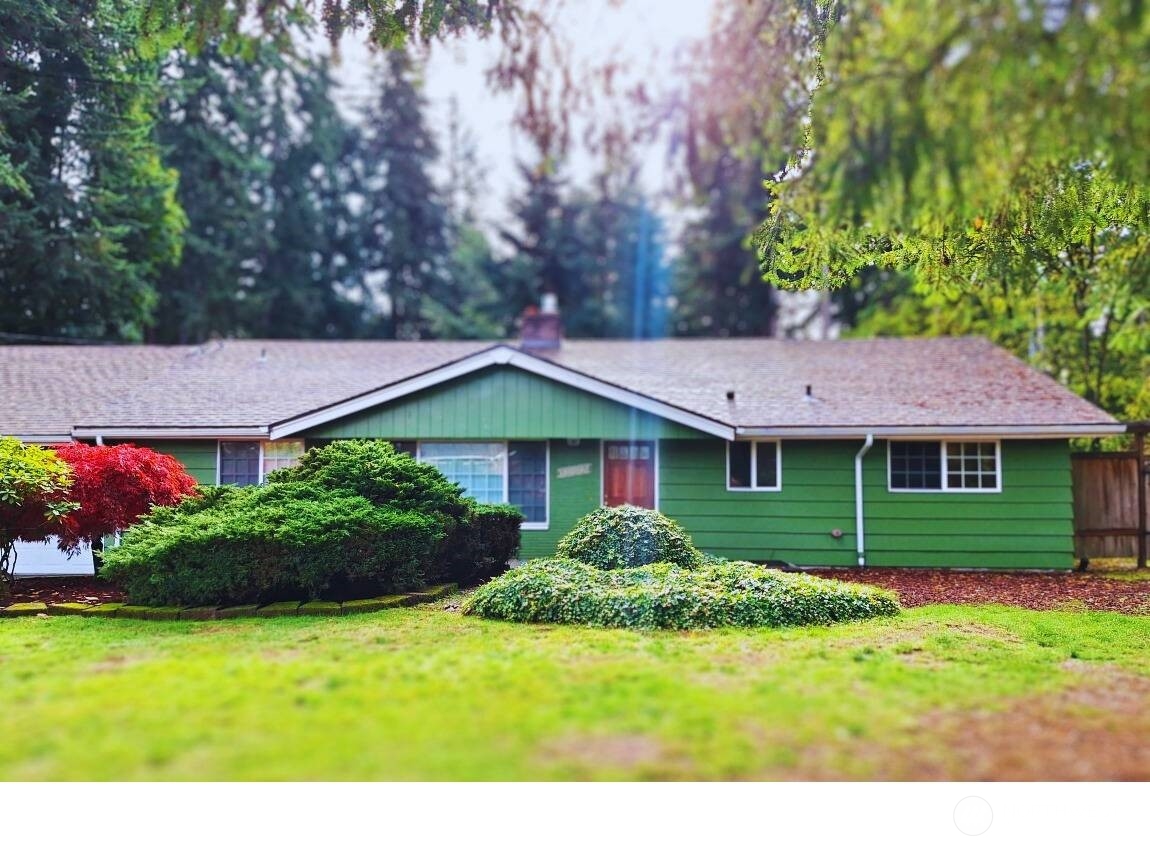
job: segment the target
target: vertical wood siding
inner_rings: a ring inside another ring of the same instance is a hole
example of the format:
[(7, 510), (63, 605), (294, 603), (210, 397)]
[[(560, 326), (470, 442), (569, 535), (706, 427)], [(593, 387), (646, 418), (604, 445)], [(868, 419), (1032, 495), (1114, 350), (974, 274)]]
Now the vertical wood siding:
[(133, 441), (106, 441), (110, 444), (128, 442), (170, 455), (179, 460), (200, 485), (215, 485), (217, 465), (217, 440), (135, 440)]
[(641, 438), (706, 438), (703, 433), (517, 369), (501, 368), (484, 370), (454, 381), (307, 431), (308, 438), (458, 439)]
[[(570, 530), (578, 519), (598, 506), (600, 498), (600, 449), (598, 440), (582, 441), (577, 445), (571, 445), (565, 440), (550, 440), (550, 476), (549, 530), (522, 530), (520, 558), (527, 559), (554, 554), (559, 539)], [(590, 473), (559, 477), (562, 469), (589, 465)]]

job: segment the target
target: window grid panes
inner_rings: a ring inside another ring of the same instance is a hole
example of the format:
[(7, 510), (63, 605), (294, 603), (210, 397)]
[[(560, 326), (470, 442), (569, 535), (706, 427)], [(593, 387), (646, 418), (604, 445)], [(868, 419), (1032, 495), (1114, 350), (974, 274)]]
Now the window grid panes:
[(947, 487), (951, 489), (996, 489), (998, 484), (997, 467), (997, 448), (994, 442), (949, 442), (945, 443), (947, 470)]
[(506, 456), (505, 446), (500, 443), (424, 443), (419, 446), (419, 459), (436, 467), (450, 480), (462, 486), (464, 493), (481, 503), (504, 503), (504, 476)]
[(240, 486), (254, 485), (259, 483), (260, 441), (220, 441), (219, 446), (219, 484), (224, 485), (230, 484)]
[(270, 441), (263, 444), (264, 453), (263, 466), (263, 472), (265, 477), (273, 471), (282, 468), (296, 466), (304, 453), (304, 442), (300, 440), (286, 440), (284, 441)]
[(776, 490), (780, 487), (778, 469), (778, 443), (773, 441), (737, 441), (728, 443), (728, 477), (727, 485), (729, 489), (766, 490)]
[(890, 486), (891, 490), (999, 491), (998, 445), (993, 441), (889, 441)]
[(508, 502), (520, 509), (524, 516), (525, 523), (541, 524), (547, 522), (547, 461), (546, 442), (511, 442), (508, 456)]
[(890, 485), (891, 489), (911, 490), (942, 490), (941, 450), (940, 442), (935, 441), (890, 441), (889, 445), (890, 469)]

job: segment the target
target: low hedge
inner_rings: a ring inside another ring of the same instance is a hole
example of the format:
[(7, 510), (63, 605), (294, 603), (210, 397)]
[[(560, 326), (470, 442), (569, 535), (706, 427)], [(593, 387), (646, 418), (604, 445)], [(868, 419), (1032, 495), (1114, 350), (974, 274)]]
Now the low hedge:
[(269, 484), (303, 483), (361, 496), (378, 505), (442, 516), (450, 522), (466, 517), (473, 502), (463, 495), (462, 488), (449, 480), (434, 466), (420, 462), (406, 453), (398, 452), (390, 442), (382, 440), (340, 440), (307, 451), (296, 466), (273, 471), (268, 477)]
[(678, 523), (656, 511), (628, 505), (614, 507), (602, 507), (581, 518), (560, 541), (557, 548), (558, 555), (582, 562), (601, 569), (615, 569), (640, 566), (652, 563), (671, 563), (691, 570), (703, 565), (703, 556), (694, 546), (690, 537)]
[(212, 493), (209, 500), (193, 500), (173, 509), (160, 509), (124, 533), (120, 546), (106, 550), (101, 575), (123, 586), (131, 603), (151, 605), (231, 605), (287, 599), (344, 598), (400, 592), (424, 587), (426, 573), (445, 536), (441, 520), (433, 515), (375, 505), (364, 497), (301, 483), (226, 489)]
[(825, 624), (896, 614), (901, 610), (894, 594), (880, 589), (769, 569), (745, 561), (706, 565), (696, 572), (666, 563), (605, 571), (572, 559), (550, 558), (529, 562), (480, 587), (463, 605), (464, 614), (521, 622), (584, 624), (612, 627), (690, 629), (729, 626), (783, 626)]
[(489, 505), (475, 504), (457, 524), (446, 542), (434, 569), (437, 580), (448, 580), (463, 586), (470, 586), (487, 581), (506, 571), (509, 561), (517, 555), (520, 544), (520, 531), (523, 515), (516, 507), (502, 504)]

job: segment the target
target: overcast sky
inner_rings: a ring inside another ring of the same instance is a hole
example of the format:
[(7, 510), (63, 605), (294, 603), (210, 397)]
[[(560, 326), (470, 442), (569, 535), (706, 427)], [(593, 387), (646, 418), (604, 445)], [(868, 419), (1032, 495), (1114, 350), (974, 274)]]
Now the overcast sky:
[[(521, 137), (516, 135), (511, 122), (513, 106), (510, 96), (491, 96), (486, 87), (483, 74), (498, 54), (499, 44), (494, 38), (484, 40), (471, 36), (433, 48), (426, 72), (426, 93), (441, 144), (445, 144), (451, 97), (458, 100), (462, 120), (474, 135), (488, 180), (490, 207), (484, 216), (496, 220), (504, 214), (506, 202), (516, 189), (515, 158), (530, 154)], [(637, 74), (648, 77), (662, 88), (672, 73), (676, 54), (689, 39), (705, 34), (713, 0), (568, 0), (559, 27), (575, 47), (576, 64), (591, 63), (608, 55), (626, 58)], [(341, 45), (342, 61), (336, 72), (346, 103), (361, 101), (369, 92), (368, 81), (372, 58), (361, 32), (347, 36)], [(644, 180), (649, 192), (656, 193), (665, 185), (665, 148), (658, 147), (644, 157)], [(570, 168), (576, 178), (586, 177), (592, 165), (586, 154), (575, 152)]]

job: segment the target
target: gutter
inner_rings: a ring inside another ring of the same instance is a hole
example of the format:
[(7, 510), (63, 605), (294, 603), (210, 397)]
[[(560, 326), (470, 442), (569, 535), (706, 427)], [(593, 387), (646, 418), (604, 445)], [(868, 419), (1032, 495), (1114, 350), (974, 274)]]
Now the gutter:
[(1099, 423), (1091, 424), (1023, 425), (969, 425), (873, 426), (740, 426), (736, 428), (736, 439), (751, 438), (810, 439), (814, 438), (845, 439), (856, 438), (866, 431), (883, 438), (906, 439), (962, 439), (981, 440), (1003, 438), (1048, 439), (1063, 439), (1073, 437), (1098, 437), (1127, 433), (1126, 425), (1119, 423)]
[(874, 442), (874, 433), (867, 434), (864, 444), (855, 457), (855, 494), (856, 536), (858, 563), (860, 567), (865, 566), (865, 545), (863, 495), (863, 484), (862, 465), (863, 459), (872, 447)]

